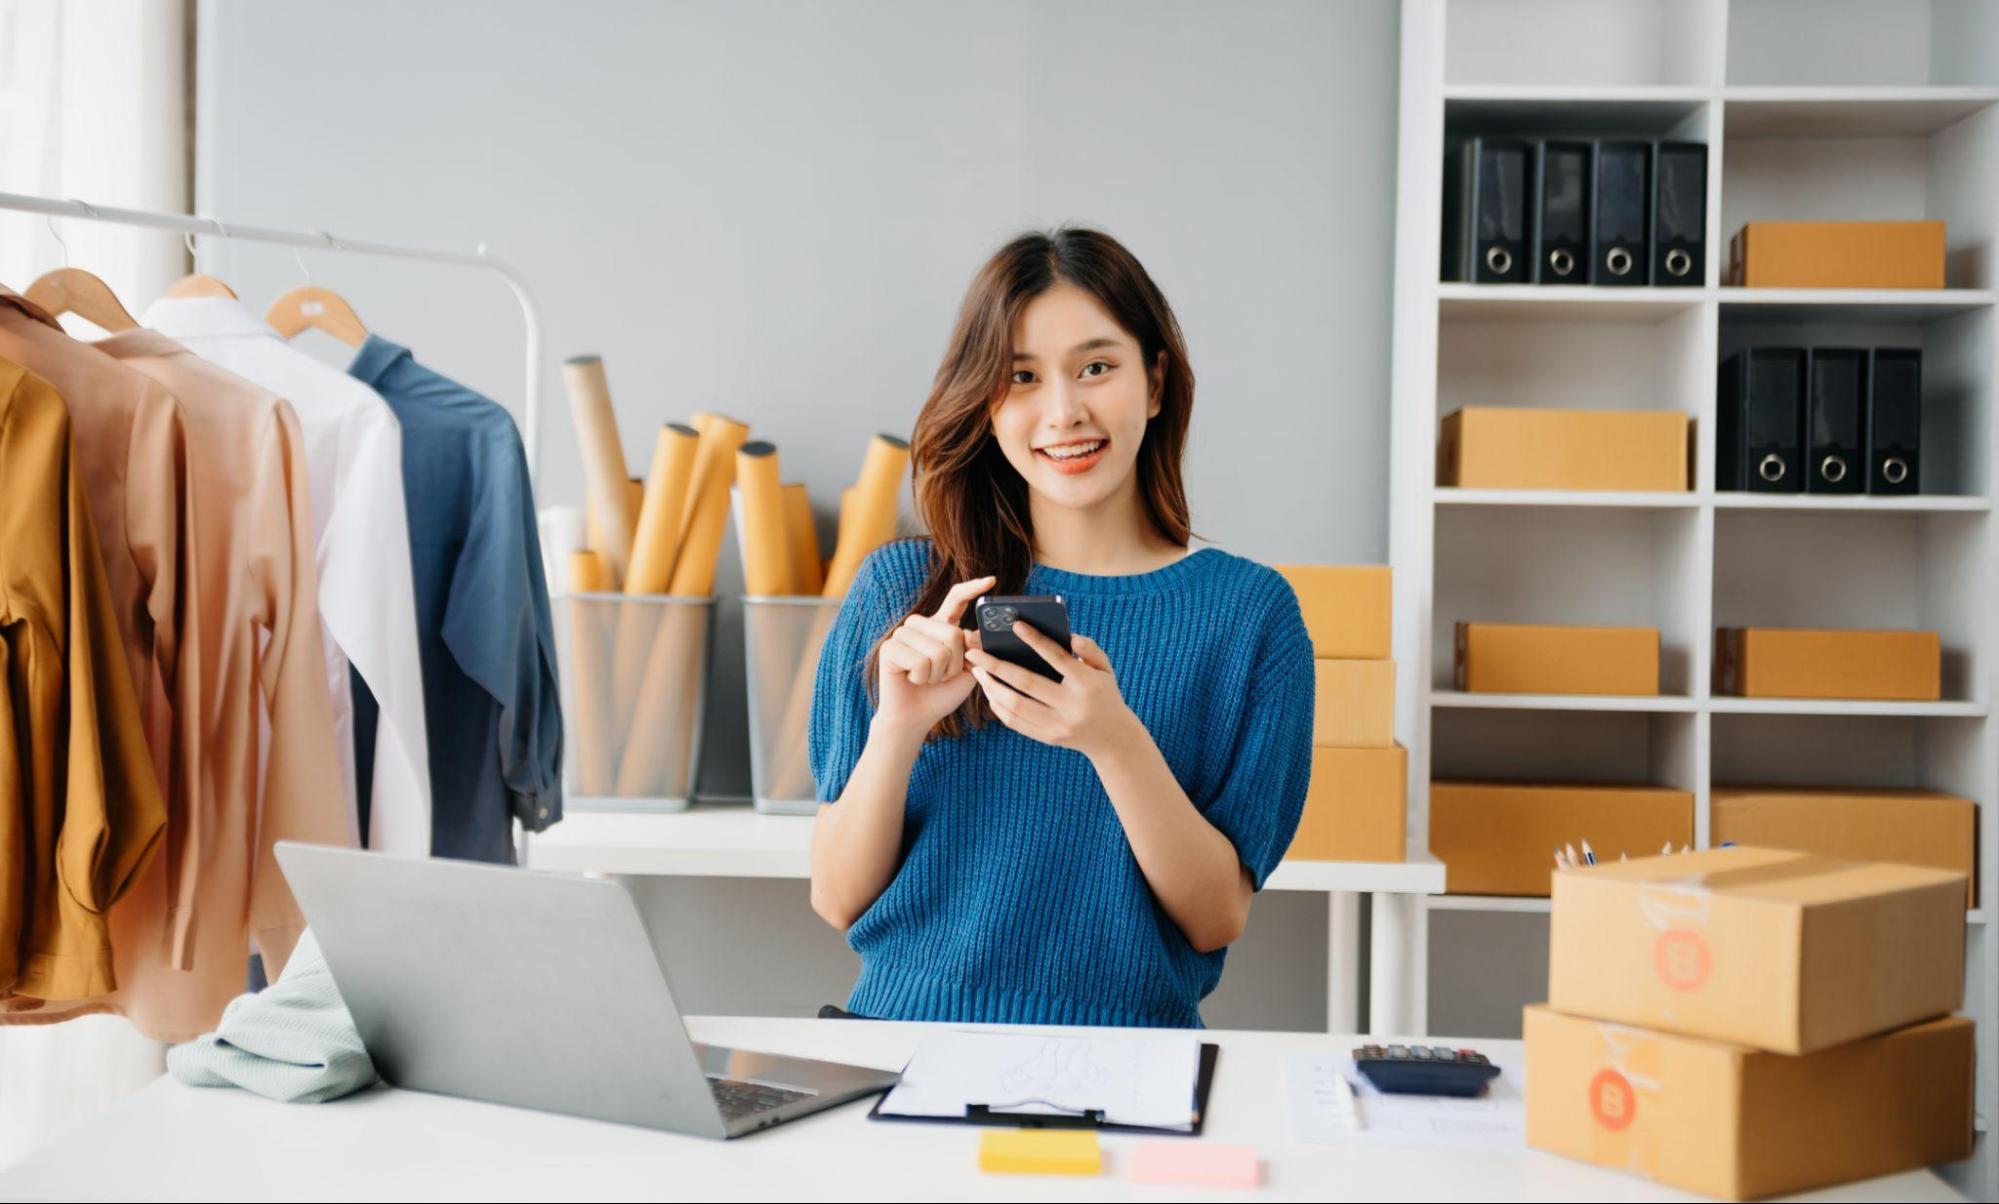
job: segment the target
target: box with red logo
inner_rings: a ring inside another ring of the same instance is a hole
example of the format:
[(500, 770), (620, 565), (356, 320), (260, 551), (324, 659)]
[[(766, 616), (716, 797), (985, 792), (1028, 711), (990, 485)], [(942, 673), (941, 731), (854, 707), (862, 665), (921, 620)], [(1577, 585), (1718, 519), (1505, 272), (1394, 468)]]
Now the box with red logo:
[(1549, 1004), (1562, 1012), (1791, 1053), (1813, 1051), (1951, 1012), (1963, 1001), (1965, 876), (1928, 867), (1849, 861), (1770, 849), (1735, 847), (1556, 871), (1552, 877)]
[(1526, 1141), (1536, 1148), (1703, 1193), (1738, 1200), (1794, 1191), (1966, 1158), (1973, 1149), (1974, 1024), (1961, 1016), (1940, 1019), (1800, 1056), (1767, 1053), (1740, 1045), (1638, 1029), (1529, 1006), (1524, 1015)]

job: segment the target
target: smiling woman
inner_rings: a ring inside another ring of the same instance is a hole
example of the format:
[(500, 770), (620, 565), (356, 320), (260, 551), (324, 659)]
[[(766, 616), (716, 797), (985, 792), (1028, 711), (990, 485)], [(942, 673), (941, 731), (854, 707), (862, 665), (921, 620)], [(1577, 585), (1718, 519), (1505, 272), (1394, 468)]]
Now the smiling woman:
[[(823, 648), (815, 690), (810, 752), (821, 805), (812, 843), (812, 905), (862, 955), (863, 971), (846, 1006), (857, 1015), (903, 1019), (1200, 1027), (1199, 1003), (1218, 983), (1227, 946), (1244, 930), (1252, 896), (1279, 861), (1297, 825), (1309, 776), (1313, 655), (1294, 594), (1273, 570), (1213, 548), (1193, 552), (1181, 468), (1194, 385), (1173, 311), (1136, 258), (1104, 233), (1073, 229), (1016, 238), (975, 277), (912, 442), (918, 503), (931, 537), (890, 543), (865, 562)], [(964, 616), (980, 594), (1061, 595), (1074, 633), (1067, 649), (1022, 623), (1012, 629), (1058, 673), (1053, 680), (986, 654)]]

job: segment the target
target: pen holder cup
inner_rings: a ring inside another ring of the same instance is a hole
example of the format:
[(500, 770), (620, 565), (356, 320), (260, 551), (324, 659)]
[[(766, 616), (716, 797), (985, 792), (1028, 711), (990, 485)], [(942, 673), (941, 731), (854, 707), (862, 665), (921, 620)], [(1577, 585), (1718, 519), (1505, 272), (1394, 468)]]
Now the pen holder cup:
[(690, 804), (698, 764), (715, 598), (611, 593), (566, 593), (553, 595), (565, 723), (564, 787), (570, 810), (678, 812)]
[(743, 597), (745, 663), (754, 805), (760, 813), (813, 815), (817, 809), (815, 785), (808, 759), (808, 730), (812, 708), (814, 681), (823, 643), (841, 604), (839, 599), (781, 596)]

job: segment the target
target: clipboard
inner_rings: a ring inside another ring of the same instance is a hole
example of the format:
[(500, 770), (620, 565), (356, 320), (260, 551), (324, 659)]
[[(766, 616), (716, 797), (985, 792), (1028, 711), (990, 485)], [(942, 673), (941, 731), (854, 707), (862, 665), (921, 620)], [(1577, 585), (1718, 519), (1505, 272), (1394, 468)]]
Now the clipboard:
[(1111, 1132), (1138, 1132), (1177, 1137), (1196, 1137), (1201, 1136), (1219, 1052), (1219, 1044), (1203, 1042), (1200, 1047), (1194, 1094), (1192, 1123), (1187, 1129), (1105, 1122), (1101, 1110), (1091, 1110), (1076, 1114), (1018, 1113), (991, 1110), (985, 1105), (967, 1105), (965, 1116), (931, 1116), (884, 1113), (880, 1109), (890, 1093), (879, 1094), (867, 1115), (870, 1120), (882, 1121), (1018, 1127), (1025, 1128), (1088, 1128)]

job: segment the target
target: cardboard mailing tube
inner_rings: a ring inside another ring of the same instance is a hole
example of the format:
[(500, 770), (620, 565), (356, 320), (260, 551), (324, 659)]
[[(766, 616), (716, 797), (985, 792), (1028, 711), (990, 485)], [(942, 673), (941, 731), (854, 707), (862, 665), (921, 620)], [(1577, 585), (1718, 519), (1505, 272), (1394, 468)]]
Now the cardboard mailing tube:
[(736, 464), (735, 452), (748, 439), (748, 427), (723, 416), (713, 416), (697, 450), (695, 478), (690, 499), (690, 513), (667, 592), (678, 597), (708, 597), (713, 591), (716, 561), (728, 514)]
[[(605, 526), (599, 514), (593, 498), (586, 496), (585, 514), (586, 518), (585, 546), (595, 550), (606, 546)], [(633, 514), (639, 514), (643, 490), (643, 482), (635, 478), (630, 481), (628, 491), (631, 495)], [(615, 588), (607, 582), (606, 589)]]
[(666, 590), (679, 546), (681, 516), (692, 481), (699, 435), (692, 427), (675, 423), (664, 424), (659, 432), (638, 518), (630, 569), (624, 587), (627, 594), (661, 593)]
[(782, 486), (785, 529), (791, 569), (791, 592), (800, 595), (818, 595), (823, 585), (823, 565), (820, 557), (816, 529), (806, 486), (799, 482)]
[[(705, 607), (671, 604), (664, 606), (648, 652), (643, 654), (643, 667), (621, 753), (617, 786), (619, 796), (655, 794), (666, 772), (687, 765), (704, 661), (702, 654), (707, 612)], [(712, 594), (717, 555), (727, 520), (738, 449), (748, 438), (746, 425), (719, 415), (703, 415), (690, 498), (690, 512), (667, 591), (675, 597), (704, 598)], [(618, 653), (638, 657), (637, 649)]]
[(785, 528), (785, 515), (777, 449), (766, 441), (745, 442), (736, 453), (736, 487), (739, 497), (738, 531), (746, 594), (753, 596), (774, 596), (792, 593), (790, 551)]
[[(845, 529), (822, 587), (822, 597), (831, 599), (844, 597), (859, 566), (869, 553), (894, 536), (901, 482), (909, 457), (908, 443), (894, 436), (879, 434), (872, 438), (842, 524)], [(803, 655), (795, 671), (784, 721), (778, 730), (779, 748), (800, 750), (796, 756), (786, 755), (781, 759), (783, 768), (775, 777), (776, 799), (805, 797), (811, 790), (809, 767), (804, 752), (819, 654), (837, 611), (829, 608), (818, 616), (802, 648)]]
[[(577, 787), (583, 795), (602, 795), (612, 783), (613, 753), (609, 743), (614, 731), (605, 710), (607, 677), (601, 633), (604, 602), (572, 597), (565, 601), (570, 632), (570, 656), (566, 668), (572, 679), (573, 729), (569, 734), (577, 760)], [(583, 550), (570, 553), (566, 570), (568, 589), (575, 593), (597, 593), (608, 588), (607, 573), (595, 551)]]
[[(638, 710), (638, 697), (664, 610), (658, 606), (626, 606), (618, 628), (618, 651), (612, 666), (612, 718), (618, 722), (618, 746), (623, 747), (632, 729), (632, 719)], [(723, 431), (718, 437), (715, 414), (695, 414), (692, 424), (697, 433), (694, 445), (694, 463), (690, 469), (686, 499), (674, 513), (674, 558), (669, 562), (665, 580), (649, 592), (656, 594), (686, 594), (687, 590), (675, 587), (674, 576), (688, 557), (688, 531), (684, 519), (701, 497), (716, 457), (716, 441), (731, 434)], [(726, 456), (730, 478), (736, 476), (735, 456)], [(747, 439), (749, 431), (738, 424), (732, 424)], [(728, 486), (722, 486), (723, 495), (728, 497)], [(718, 529), (716, 545), (723, 541)], [(715, 552), (707, 552), (711, 565)]]
[(684, 540), (699, 493), (700, 482), (705, 479), (708, 463), (716, 446), (710, 435), (717, 416), (706, 412), (697, 412), (690, 417), (689, 425), (695, 430), (699, 439), (691, 476), (689, 492), (685, 498), (678, 519), (679, 537)]
[[(679, 519), (690, 485), (698, 438), (691, 427), (667, 423), (658, 435), (624, 592), (629, 595), (665, 593), (679, 544)], [(659, 622), (660, 608), (653, 606), (619, 605), (612, 663), (612, 710), (620, 740), (632, 715), (646, 657)]]
[(588, 494), (597, 512), (603, 543), (593, 549), (603, 555), (615, 586), (627, 572), (636, 517), (629, 490), (629, 478), (601, 359), (595, 355), (581, 355), (564, 362), (564, 377), (584, 462)]
[(865, 556), (894, 536), (901, 481), (909, 461), (909, 445), (902, 438), (878, 433), (870, 441), (846, 520), (822, 589), (822, 598), (843, 598)]

